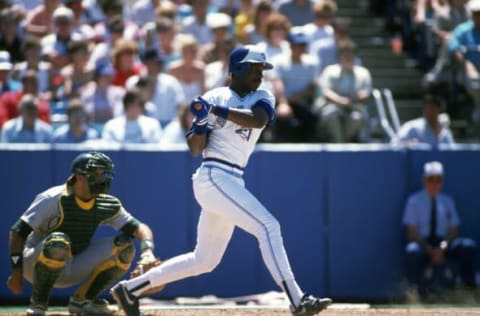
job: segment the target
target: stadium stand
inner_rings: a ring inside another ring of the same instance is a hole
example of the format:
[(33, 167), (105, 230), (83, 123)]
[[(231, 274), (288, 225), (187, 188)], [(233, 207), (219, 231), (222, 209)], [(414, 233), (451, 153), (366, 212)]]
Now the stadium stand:
[[(377, 16), (370, 11), (368, 1), (336, 0), (339, 8), (337, 16), (349, 19), (351, 23), (348, 32), (358, 45), (358, 51), (363, 65), (371, 71), (374, 87), (378, 89), (387, 89), (391, 91), (398, 114), (401, 123), (417, 117), (421, 116), (421, 102), (424, 89), (422, 85), (423, 73), (416, 68), (416, 62), (405, 52), (394, 48), (396, 37), (385, 29), (385, 18)], [(461, 119), (451, 119), (450, 126), (457, 142), (473, 142), (465, 134), (467, 122)], [(371, 122), (372, 134), (372, 141), (388, 138), (381, 125), (374, 102), (372, 102), (371, 113), (373, 117)]]

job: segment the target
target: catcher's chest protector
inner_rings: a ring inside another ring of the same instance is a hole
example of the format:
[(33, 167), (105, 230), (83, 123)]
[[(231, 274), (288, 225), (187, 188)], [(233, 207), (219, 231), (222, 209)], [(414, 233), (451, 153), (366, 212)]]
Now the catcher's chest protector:
[(114, 216), (119, 212), (121, 205), (119, 200), (112, 196), (103, 194), (96, 197), (94, 205), (91, 209), (87, 210), (80, 207), (75, 200), (75, 196), (72, 194), (70, 195), (62, 196), (60, 200), (60, 218), (55, 228), (51, 231), (61, 231), (65, 233), (70, 237), (72, 253), (74, 255), (81, 252), (87, 248), (94, 233), (101, 222)]

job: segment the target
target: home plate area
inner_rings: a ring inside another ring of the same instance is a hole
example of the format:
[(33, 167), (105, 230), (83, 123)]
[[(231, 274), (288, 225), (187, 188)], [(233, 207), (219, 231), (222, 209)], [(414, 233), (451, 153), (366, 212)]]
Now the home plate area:
[[(273, 291), (261, 294), (229, 298), (220, 298), (210, 295), (197, 298), (185, 297), (179, 297), (172, 301), (156, 300), (149, 298), (143, 298), (140, 300), (141, 308), (145, 315), (160, 316), (246, 316), (252, 315), (263, 316), (287, 316), (291, 314), (288, 308), (288, 301), (284, 293)], [(318, 314), (321, 316), (351, 316), (360, 315), (365, 316), (376, 315), (397, 316), (395, 315), (422, 316), (461, 316), (480, 315), (480, 307), (445, 306), (435, 305), (427, 306), (417, 305), (391, 306), (374, 307), (366, 303), (334, 303), (326, 310)]]
[[(284, 293), (273, 291), (261, 294), (227, 298), (221, 298), (211, 295), (196, 298), (188, 297), (178, 297), (172, 300), (158, 300), (146, 297), (140, 300), (141, 310), (145, 316), (291, 316), (288, 306), (288, 301)], [(401, 316), (467, 316), (480, 315), (480, 308), (478, 304), (466, 305), (435, 305), (431, 304), (425, 305), (418, 304), (410, 305), (406, 304), (396, 305), (372, 305), (365, 303), (334, 303), (326, 309), (317, 315), (322, 316)], [(14, 308), (0, 308), (0, 315), (21, 316), (25, 315), (25, 307), (18, 306)], [(65, 316), (69, 315), (65, 306), (51, 306), (46, 314), (48, 316)], [(115, 305), (110, 305), (116, 316), (126, 315)]]

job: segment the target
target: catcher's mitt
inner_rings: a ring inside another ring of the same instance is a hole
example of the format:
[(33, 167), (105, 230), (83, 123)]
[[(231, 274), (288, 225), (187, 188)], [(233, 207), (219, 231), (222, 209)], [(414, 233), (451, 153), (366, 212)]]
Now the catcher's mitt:
[[(130, 275), (130, 279), (134, 278), (143, 274), (155, 267), (160, 265), (163, 262), (158, 258), (156, 258), (152, 255), (146, 255), (148, 256), (143, 256), (137, 263), (136, 267), (132, 271)], [(158, 286), (157, 286), (150, 289), (144, 292), (143, 291), (143, 295), (148, 295), (161, 291), (166, 286), (163, 284)]]

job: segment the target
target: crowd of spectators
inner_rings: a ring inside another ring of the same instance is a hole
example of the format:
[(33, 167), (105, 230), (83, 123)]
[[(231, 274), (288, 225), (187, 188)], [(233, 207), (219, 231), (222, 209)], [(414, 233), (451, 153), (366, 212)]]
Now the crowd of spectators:
[(480, 39), (477, 33), (480, 28), (480, 2), (476, 0), (391, 0), (387, 1), (371, 0), (371, 10), (382, 17), (386, 17), (387, 30), (402, 40), (403, 50), (423, 76), (422, 84), (425, 91), (440, 96), (445, 103), (444, 112), (452, 119), (462, 120), (468, 123), (466, 135), (478, 140), (480, 129), (480, 103), (478, 79), (478, 69), (480, 69), (480, 51), (478, 50)]
[[(338, 6), (335, 0), (239, 0), (235, 1), (207, 0), (186, 1), (150, 0), (131, 1), (113, 0), (37, 0), (25, 1), (3, 0), (0, 4), (0, 114), (1, 142), (79, 142), (86, 141), (176, 143), (186, 141), (177, 135), (187, 128), (189, 116), (184, 109), (193, 98), (212, 88), (228, 83), (228, 54), (237, 45), (253, 44), (261, 47), (275, 66), (273, 71), (265, 72), (263, 85), (275, 94), (277, 101), (277, 124), (266, 129), (262, 137), (263, 142), (368, 142), (369, 115), (365, 102), (371, 95), (372, 81), (369, 69), (364, 67), (356, 51), (356, 44), (349, 36), (349, 20), (338, 16)], [(421, 9), (437, 10), (440, 1), (417, 0), (414, 5), (408, 4), (410, 16), (415, 12), (414, 22), (431, 31), (436, 40), (443, 39), (444, 46), (434, 45), (436, 49), (411, 47), (411, 52), (426, 66), (425, 73), (432, 77), (435, 69), (450, 62), (447, 42), (454, 25), (469, 19), (469, 15), (458, 15), (456, 9), (464, 0), (448, 0), (450, 11), (442, 13), (442, 29), (429, 27), (430, 11)], [(384, 14), (394, 31), (403, 0), (394, 0), (375, 6), (375, 0), (370, 0), (373, 9), (386, 8)], [(408, 35), (407, 25), (400, 24), (406, 44)], [(416, 44), (426, 46), (430, 35), (426, 35)], [(37, 116), (27, 125), (26, 112)], [(38, 129), (47, 135), (35, 138)], [(169, 140), (163, 141), (166, 131), (170, 131)], [(146, 124), (150, 133), (144, 136)], [(137, 135), (131, 134), (133, 124)]]

